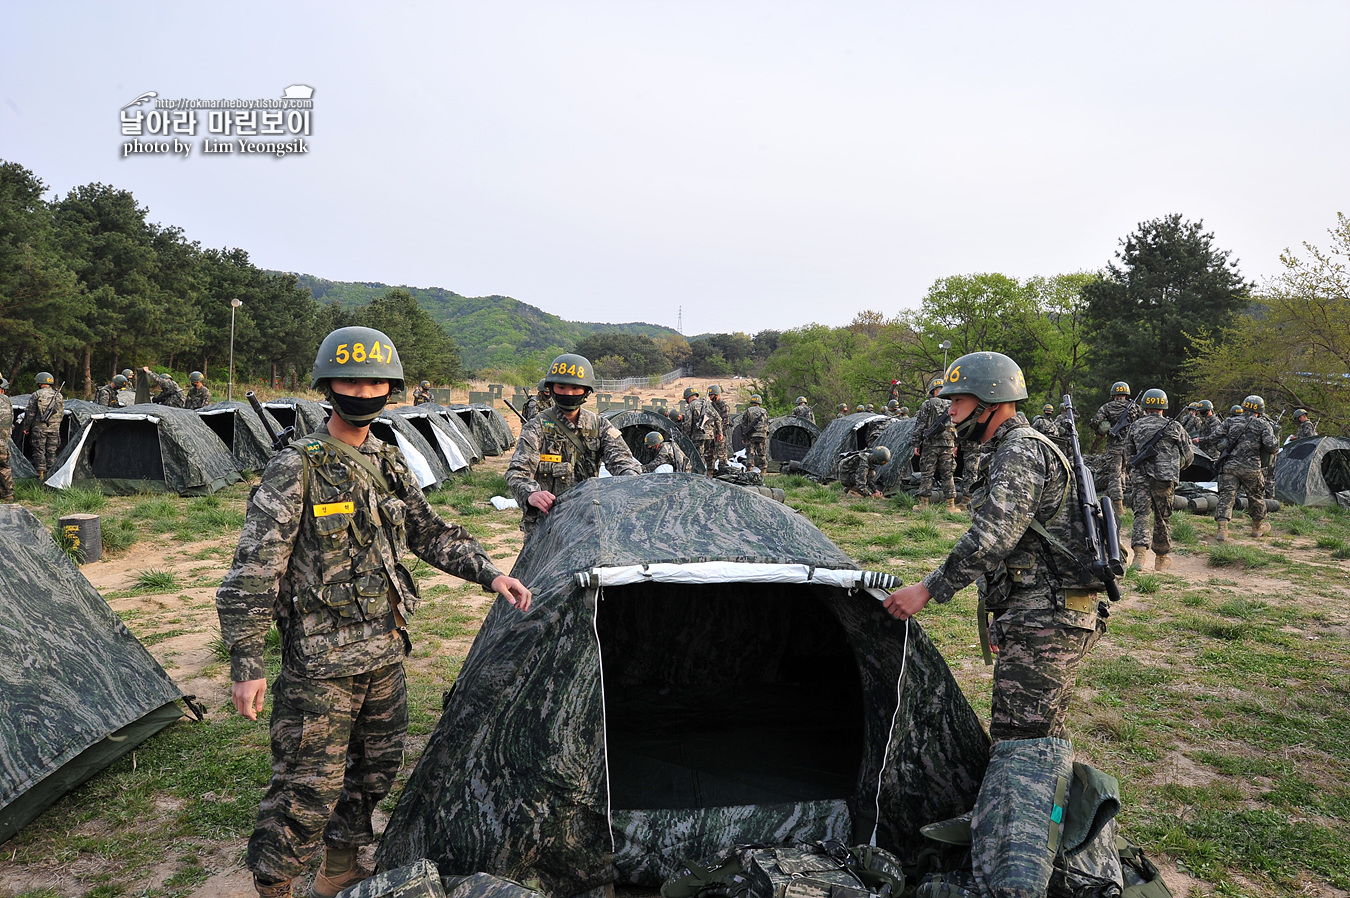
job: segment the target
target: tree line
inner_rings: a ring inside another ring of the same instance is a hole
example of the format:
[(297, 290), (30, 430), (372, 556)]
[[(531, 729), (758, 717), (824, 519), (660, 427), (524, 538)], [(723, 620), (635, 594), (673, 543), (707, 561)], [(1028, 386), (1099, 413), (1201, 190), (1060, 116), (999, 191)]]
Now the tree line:
[(362, 309), (345, 310), (335, 304), (322, 305), (290, 275), (265, 271), (252, 264), (245, 250), (204, 248), (177, 227), (152, 222), (130, 192), (100, 183), (82, 185), (48, 202), (43, 180), (20, 164), (0, 160), (0, 368), (21, 392), (38, 370), (51, 371), (71, 392), (87, 395), (119, 369), (150, 365), (173, 371), (200, 370), (212, 380), (226, 380), (232, 344), (237, 380), (304, 383), (322, 335), (343, 324), (367, 324), (384, 330), (396, 341), (408, 378), (453, 382), (462, 376), (455, 342), (403, 291), (391, 291)]

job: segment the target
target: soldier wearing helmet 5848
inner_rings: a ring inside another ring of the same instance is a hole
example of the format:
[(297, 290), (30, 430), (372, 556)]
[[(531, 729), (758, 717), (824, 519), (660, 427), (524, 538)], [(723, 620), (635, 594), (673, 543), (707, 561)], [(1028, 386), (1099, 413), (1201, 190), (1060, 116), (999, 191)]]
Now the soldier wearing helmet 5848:
[(495, 591), (523, 612), (530, 608), (530, 590), (496, 568), (480, 544), (461, 527), (444, 522), (429, 506), (400, 449), (369, 434), (392, 394), (404, 388), (402, 362), (386, 334), (363, 326), (335, 329), (321, 342), (312, 372), (312, 386), (326, 393), (334, 412), (319, 430), (290, 444), (271, 460), (251, 498), (232, 566), (216, 596), (222, 638), (229, 651), (233, 702), (238, 713), (252, 720), (263, 710), (267, 686), (263, 644), (274, 619), (281, 636), (282, 669), (275, 683), (270, 732), (273, 773), (245, 859), (259, 894), (268, 898), (291, 896), (292, 884), (322, 842), (325, 858), (310, 893), (325, 898), (370, 875), (355, 862), (359, 847), (373, 843), (372, 813), (391, 788), (402, 760), (408, 717), (403, 660), (412, 648), (406, 625), (419, 600), (414, 580), (399, 560), (407, 548), (437, 568)]
[(557, 500), (580, 481), (598, 476), (601, 463), (615, 476), (641, 474), (641, 468), (617, 429), (608, 421), (582, 407), (594, 389), (593, 371), (588, 358), (570, 353), (557, 356), (544, 377), (554, 404), (524, 424), (506, 472), (507, 484), (524, 513), (520, 527), (527, 539), (543, 521)]
[(996, 352), (977, 352), (958, 357), (948, 369), (940, 396), (951, 401), (950, 414), (958, 435), (993, 447), (971, 504), (971, 525), (940, 566), (921, 581), (896, 591), (884, 602), (889, 613), (902, 620), (919, 613), (931, 599), (944, 604), (963, 588), (983, 577), (981, 617), (986, 610), (994, 616), (989, 635), (999, 649), (993, 679), (990, 736), (995, 741), (1062, 737), (1076, 667), (1105, 630), (1105, 605), (1097, 600), (1104, 585), (1088, 573), (1074, 476), (1068, 460), (1052, 441), (1030, 427), (1015, 405), (1028, 396), (1022, 371), (1011, 358)]

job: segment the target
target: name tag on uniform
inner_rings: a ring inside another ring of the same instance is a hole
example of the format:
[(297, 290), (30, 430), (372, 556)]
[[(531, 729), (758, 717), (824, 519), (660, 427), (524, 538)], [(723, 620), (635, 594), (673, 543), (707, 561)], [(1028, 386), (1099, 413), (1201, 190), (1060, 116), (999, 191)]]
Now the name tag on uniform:
[(541, 462), (562, 463), (563, 460), (561, 454), (541, 454), (539, 458)]
[(354, 502), (349, 501), (336, 503), (313, 505), (313, 513), (315, 517), (320, 517), (335, 514), (350, 514), (354, 513)]

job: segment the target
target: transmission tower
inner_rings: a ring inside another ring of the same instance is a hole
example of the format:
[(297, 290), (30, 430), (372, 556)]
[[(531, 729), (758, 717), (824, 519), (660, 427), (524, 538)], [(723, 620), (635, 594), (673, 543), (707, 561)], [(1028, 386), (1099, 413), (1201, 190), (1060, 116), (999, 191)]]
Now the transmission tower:
[(682, 325), (682, 305), (679, 308), (677, 319), (677, 331), (682, 335), (683, 330)]

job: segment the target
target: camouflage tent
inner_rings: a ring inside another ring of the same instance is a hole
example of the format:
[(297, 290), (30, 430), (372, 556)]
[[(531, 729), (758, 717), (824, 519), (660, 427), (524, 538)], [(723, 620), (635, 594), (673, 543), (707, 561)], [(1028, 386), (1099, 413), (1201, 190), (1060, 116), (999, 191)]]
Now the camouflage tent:
[(485, 455), (497, 456), (514, 449), (515, 441), (508, 424), (496, 410), (482, 404), (448, 406), (447, 410), (458, 417), (469, 430)]
[(19, 505), (0, 505), (0, 597), (0, 737), (0, 843), (5, 841), (67, 793), (180, 717), (180, 691), (29, 511)]
[(446, 430), (457, 443), (471, 465), (476, 464), (484, 460), (485, 456), (482, 448), (473, 434), (470, 426), (458, 415), (446, 407), (432, 403), (421, 406), (426, 407), (430, 406), (435, 412), (436, 416), (435, 420), (447, 425)]
[(565, 494), (523, 548), (513, 572), (534, 591), (535, 605), (525, 616), (499, 601), (488, 614), (446, 701), (444, 711), (387, 825), (377, 859), (387, 869), (427, 857), (446, 875), (485, 872), (520, 881), (537, 875), (549, 894), (563, 898), (612, 882), (656, 886), (687, 858), (709, 858), (745, 841), (778, 844), (834, 837), (852, 844), (871, 840), (913, 863), (926, 845), (918, 827), (970, 809), (987, 763), (989, 741), (942, 658), (916, 621), (896, 622), (878, 605), (892, 578), (862, 571), (806, 519), (781, 503), (698, 474), (590, 479)]
[(1314, 506), (1326, 506), (1350, 503), (1350, 440), (1332, 436), (1317, 436), (1287, 443), (1276, 458), (1275, 473), (1275, 498), (1281, 502)]
[[(64, 400), (64, 411), (59, 430), (58, 451), (65, 446), (73, 434), (78, 433), (87, 421), (96, 413), (107, 410), (107, 407), (83, 400), (70, 398)], [(12, 439), (24, 455), (28, 455), (30, 448), (28, 437), (23, 431), (23, 424), (31, 393), (18, 396), (10, 397), (14, 410), (14, 430)]]
[(29, 460), (19, 449), (13, 439), (8, 439), (8, 445), (12, 478), (16, 481), (37, 478), (37, 472)]
[(425, 403), (421, 405), (391, 407), (387, 410), (394, 415), (405, 419), (418, 432), (434, 451), (445, 468), (452, 473), (469, 470), (473, 450), (466, 448), (467, 441), (460, 432), (448, 419), (441, 406), (431, 403)]
[[(808, 420), (791, 415), (783, 415), (770, 420), (768, 427), (767, 455), (769, 460), (783, 462), (802, 460), (820, 435), (820, 429)], [(732, 416), (729, 450), (733, 455), (746, 447), (741, 425), (744, 412)]]
[[(268, 434), (265, 426), (249, 403), (237, 401), (224, 401), (208, 405), (195, 411), (230, 451), (239, 470), (261, 472), (272, 456), (272, 439)], [(268, 410), (263, 411), (275, 433), (279, 433), (284, 429)]]
[(840, 454), (868, 446), (868, 438), (873, 431), (887, 426), (892, 420), (886, 416), (866, 412), (853, 414), (833, 420), (820, 434), (802, 460), (798, 462), (795, 468), (822, 482), (829, 482), (837, 479), (837, 468)]
[(877, 486), (883, 493), (889, 495), (904, 488), (903, 484), (916, 472), (916, 458), (913, 454), (912, 442), (914, 435), (914, 418), (893, 419), (880, 433), (877, 445), (887, 446), (891, 453), (891, 461), (877, 470), (876, 480)]
[(117, 496), (145, 490), (175, 492), (181, 495), (205, 495), (242, 478), (228, 449), (193, 410), (146, 404), (119, 410), (106, 409), (94, 415), (59, 453), (44, 483), (59, 490), (75, 486), (89, 486)]
[(294, 427), (294, 437), (304, 436), (317, 430), (327, 419), (329, 413), (322, 405), (312, 400), (296, 397), (284, 397), (268, 401), (263, 403), (265, 409), (284, 427)]
[(650, 457), (645, 447), (645, 436), (652, 431), (660, 432), (667, 441), (673, 441), (687, 458), (690, 472), (704, 474), (707, 470), (701, 454), (686, 432), (668, 418), (651, 412), (631, 409), (613, 409), (601, 414), (617, 428), (635, 457), (641, 461)]
[(412, 423), (412, 419), (396, 414), (390, 410), (370, 424), (370, 434), (383, 441), (398, 446), (418, 480), (419, 486), (425, 490), (434, 488), (450, 477), (450, 470), (435, 449)]

